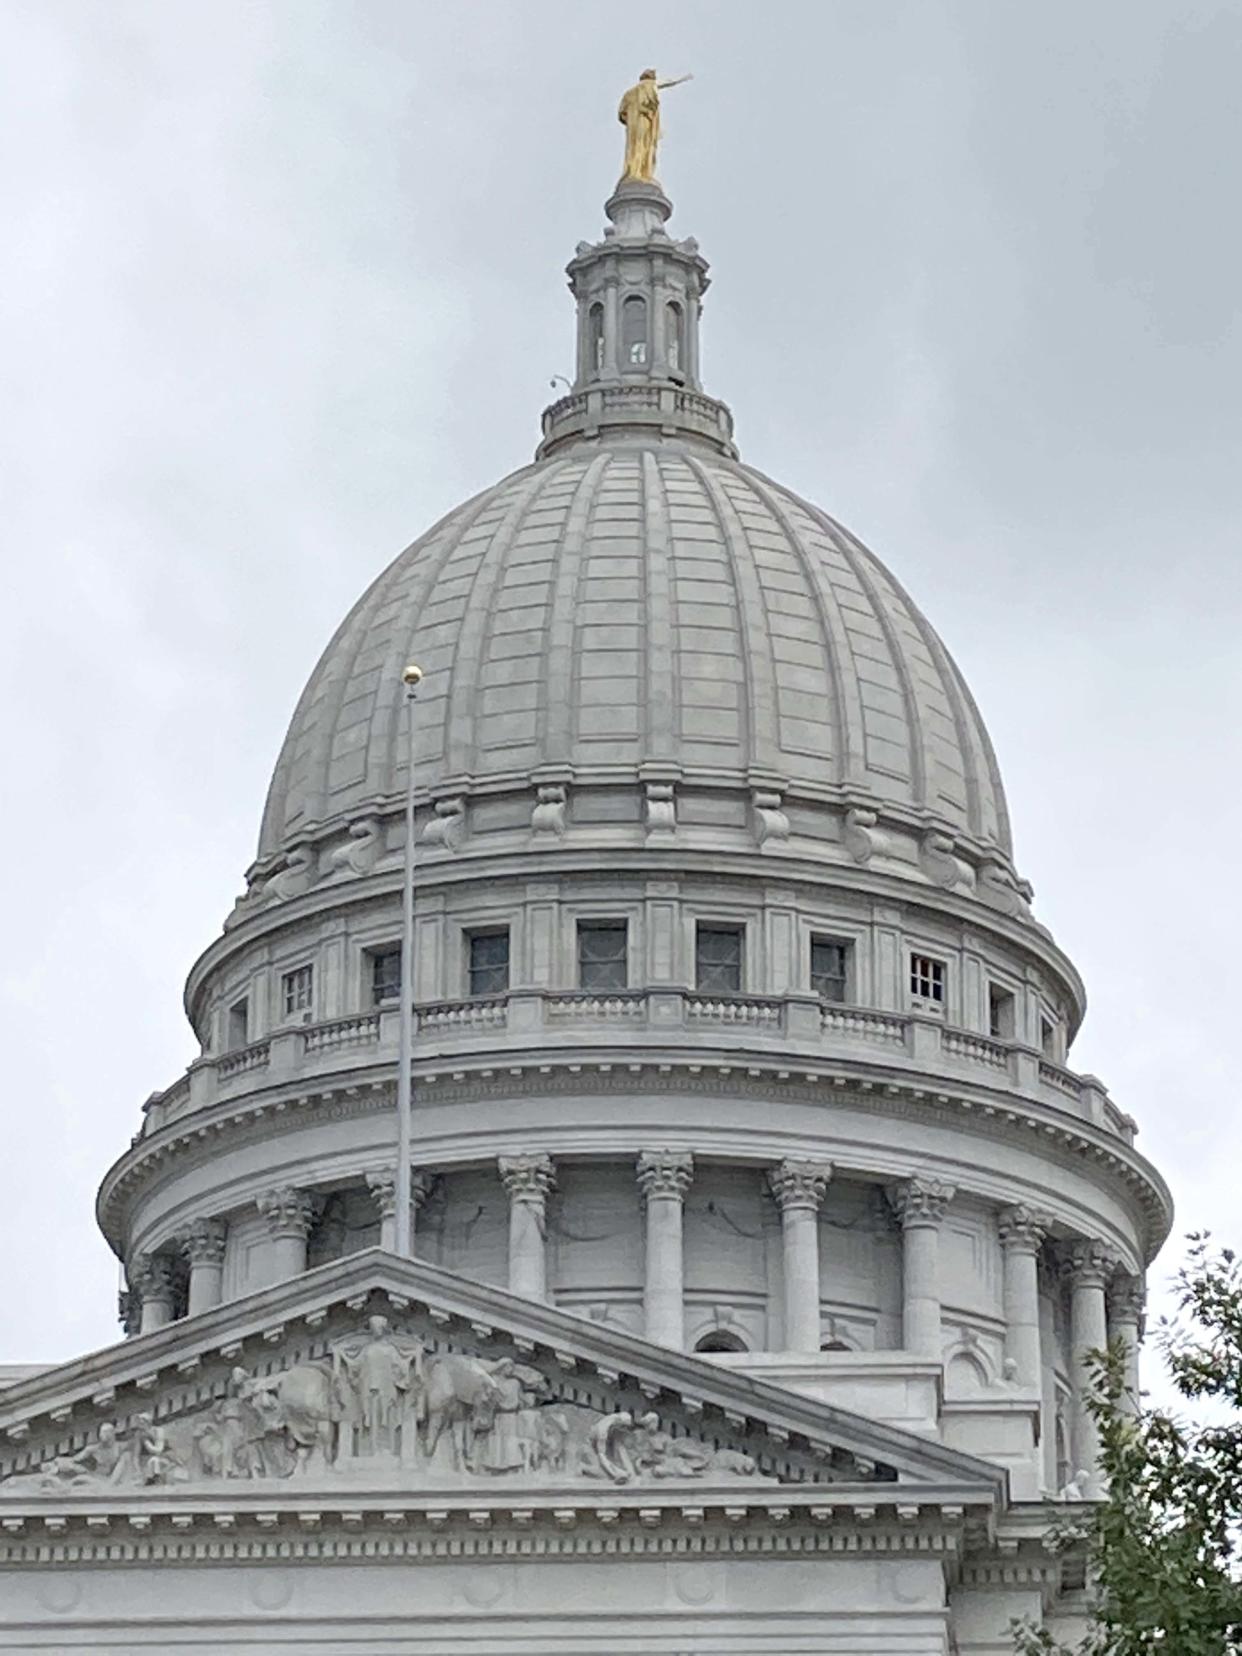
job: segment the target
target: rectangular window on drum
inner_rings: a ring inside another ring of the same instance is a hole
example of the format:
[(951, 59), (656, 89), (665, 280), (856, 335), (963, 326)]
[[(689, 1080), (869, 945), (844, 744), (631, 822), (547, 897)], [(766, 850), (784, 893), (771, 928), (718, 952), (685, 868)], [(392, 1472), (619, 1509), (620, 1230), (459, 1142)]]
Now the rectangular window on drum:
[(468, 994), (473, 998), (492, 996), (507, 993), (509, 986), (509, 930), (505, 928), (470, 934), (468, 945)]
[(910, 954), (910, 993), (914, 1000), (926, 1006), (942, 1009), (945, 999), (945, 963), (933, 957), (921, 954)]
[(811, 989), (823, 1000), (841, 1003), (847, 1000), (849, 957), (849, 944), (826, 937), (813, 936), (811, 940)]
[(699, 923), (696, 933), (696, 987), (699, 993), (716, 994), (740, 994), (742, 986), (743, 928), (734, 926), (729, 927)]
[(626, 920), (580, 921), (577, 932), (579, 987), (584, 990), (602, 992), (626, 990), (628, 983), (628, 929)]
[(371, 989), (372, 1003), (377, 1006), (398, 998), (400, 994), (402, 950), (398, 947), (376, 951), (371, 956)]
[(311, 1009), (313, 1005), (313, 967), (309, 964), (283, 974), (282, 983), (283, 1010), (286, 1016)]

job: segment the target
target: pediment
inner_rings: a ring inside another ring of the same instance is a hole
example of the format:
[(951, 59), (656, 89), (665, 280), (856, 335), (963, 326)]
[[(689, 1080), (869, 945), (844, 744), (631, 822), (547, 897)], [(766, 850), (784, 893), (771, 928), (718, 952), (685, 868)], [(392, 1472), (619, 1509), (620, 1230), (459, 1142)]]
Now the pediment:
[(0, 1513), (118, 1505), (225, 1496), (273, 1505), (319, 1492), (428, 1505), (459, 1495), (476, 1506), (521, 1499), (643, 1501), (673, 1496), (734, 1503), (849, 1499), (871, 1505), (933, 1500), (956, 1507), (995, 1508), (1004, 1494), (1004, 1473), (969, 1456), (684, 1354), (661, 1348), (428, 1265), (373, 1250), (17, 1383), (0, 1395)]

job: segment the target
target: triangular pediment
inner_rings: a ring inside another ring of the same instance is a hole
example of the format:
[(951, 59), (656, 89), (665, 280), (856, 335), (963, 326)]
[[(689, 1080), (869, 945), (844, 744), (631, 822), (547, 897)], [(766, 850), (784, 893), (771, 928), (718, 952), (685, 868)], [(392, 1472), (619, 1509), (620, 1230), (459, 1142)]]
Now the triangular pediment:
[(827, 1499), (995, 1508), (1004, 1498), (1004, 1472), (954, 1450), (682, 1353), (672, 1351), (416, 1261), (372, 1249), (160, 1330), (17, 1382), (0, 1395), (0, 1513), (64, 1506), (202, 1499), (221, 1492), (274, 1504), (315, 1491), (429, 1503), (456, 1495), (473, 1502), (607, 1497), (622, 1502), (698, 1492), (717, 1503)]

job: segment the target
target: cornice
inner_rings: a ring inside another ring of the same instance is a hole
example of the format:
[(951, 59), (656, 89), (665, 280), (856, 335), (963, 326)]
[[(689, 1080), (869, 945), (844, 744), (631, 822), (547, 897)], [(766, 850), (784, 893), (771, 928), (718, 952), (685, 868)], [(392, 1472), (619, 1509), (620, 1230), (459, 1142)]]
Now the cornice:
[[(483, 1054), (414, 1066), (417, 1099), (438, 1105), (482, 1102), (502, 1098), (631, 1092), (728, 1094), (769, 1100), (774, 1087), (784, 1100), (822, 1107), (826, 1091), (840, 1093), (869, 1110), (931, 1126), (954, 1125), (1027, 1148), (1036, 1142), (1044, 1159), (1069, 1167), (1089, 1163), (1099, 1175), (1120, 1185), (1143, 1216), (1146, 1259), (1156, 1254), (1171, 1225), (1172, 1203), (1168, 1188), (1148, 1162), (1114, 1136), (1058, 1111), (1008, 1094), (961, 1088), (939, 1076), (874, 1074), (839, 1063), (789, 1062), (743, 1051), (722, 1062), (670, 1051), (642, 1060), (623, 1050), (613, 1055), (571, 1056), (542, 1050), (504, 1061), (504, 1054)], [(97, 1202), (97, 1220), (116, 1251), (122, 1251), (126, 1209), (146, 1183), (214, 1159), (222, 1146), (263, 1141), (318, 1117), (336, 1120), (392, 1110), (395, 1083), (389, 1065), (303, 1086), (295, 1078), (195, 1112), (136, 1142), (106, 1173)], [(568, 1121), (558, 1131), (556, 1146), (541, 1140), (538, 1149), (570, 1153), (576, 1132)], [(791, 1153), (784, 1140), (773, 1143), (773, 1161)], [(700, 1134), (695, 1143), (673, 1147), (711, 1152)], [(874, 1172), (899, 1176), (909, 1168), (876, 1168)], [(605, 1149), (590, 1135), (595, 1154)], [(848, 1160), (838, 1157), (840, 1171), (848, 1170)], [(911, 1161), (925, 1161), (925, 1146)], [(478, 1146), (464, 1159), (478, 1160)]]
[(0, 1568), (102, 1563), (115, 1566), (235, 1561), (394, 1562), (441, 1559), (728, 1556), (917, 1555), (957, 1559), (964, 1545), (968, 1514), (961, 1490), (901, 1491), (900, 1498), (864, 1499), (780, 1488), (758, 1499), (748, 1492), (704, 1490), (700, 1499), (621, 1491), (584, 1501), (581, 1490), (524, 1492), (517, 1500), (432, 1492), (413, 1498), (303, 1494), (297, 1497), (241, 1492), (225, 1500), (143, 1499), (32, 1502), (22, 1514), (0, 1513)]

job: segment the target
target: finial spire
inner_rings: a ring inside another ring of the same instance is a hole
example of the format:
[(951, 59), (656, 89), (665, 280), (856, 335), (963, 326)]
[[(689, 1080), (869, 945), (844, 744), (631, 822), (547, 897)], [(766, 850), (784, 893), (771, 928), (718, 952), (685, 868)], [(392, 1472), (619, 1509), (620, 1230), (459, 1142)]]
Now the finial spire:
[(660, 82), (647, 70), (622, 99), (618, 115), (627, 128), (625, 171), (604, 208), (610, 222), (599, 242), (580, 242), (566, 272), (578, 307), (576, 371), (570, 393), (545, 410), (539, 459), (571, 443), (628, 435), (697, 442), (735, 457), (729, 408), (703, 392), (699, 375), (699, 324), (702, 298), (709, 284), (707, 263), (694, 239), (674, 240), (665, 227), (673, 208), (653, 174), (659, 134), (659, 88), (684, 80)]

